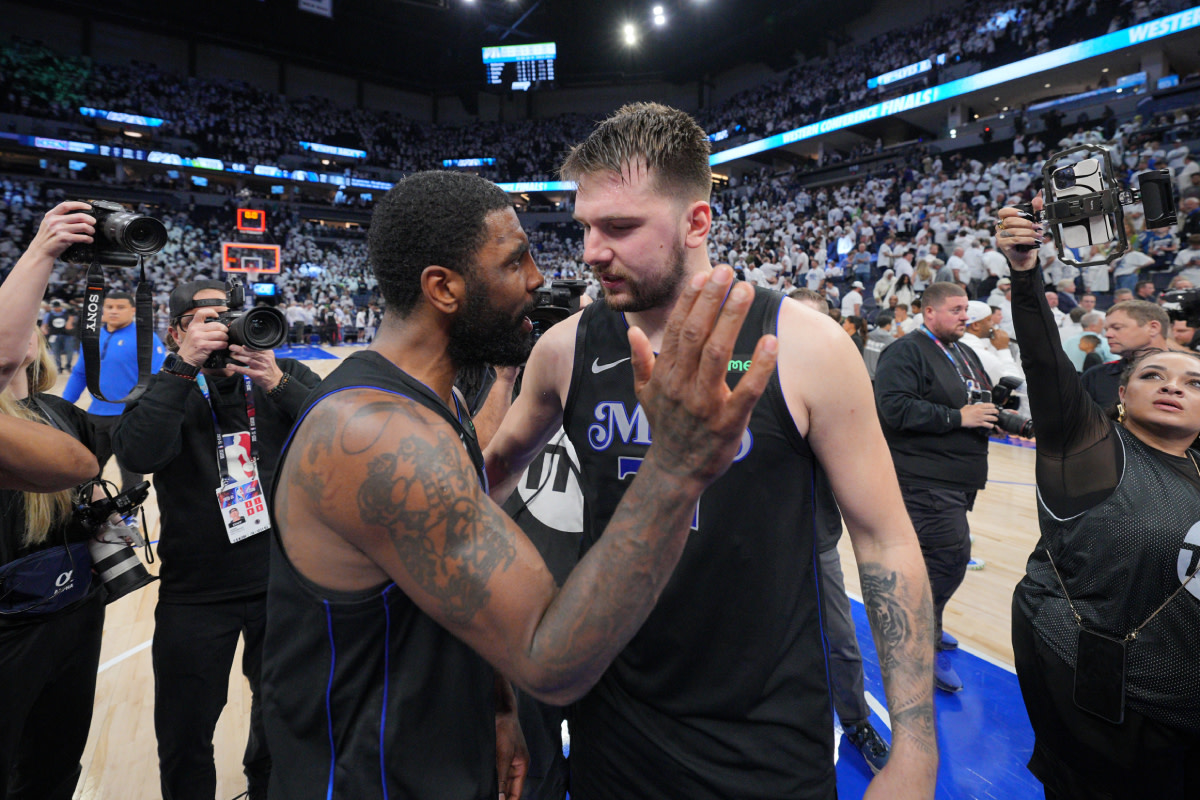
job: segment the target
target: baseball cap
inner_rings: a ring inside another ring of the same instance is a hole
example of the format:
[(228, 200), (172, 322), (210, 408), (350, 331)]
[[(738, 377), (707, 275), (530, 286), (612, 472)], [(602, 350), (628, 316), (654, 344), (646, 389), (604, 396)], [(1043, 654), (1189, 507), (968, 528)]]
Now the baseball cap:
[[(169, 299), (169, 315), (172, 323), (189, 310), (197, 306), (193, 300), (196, 294), (204, 290), (218, 290), (224, 293), (227, 289), (225, 282), (213, 280), (199, 280), (178, 285), (171, 293)], [(216, 305), (225, 305), (224, 299), (219, 303), (212, 303)]]
[(992, 312), (991, 308), (985, 303), (980, 301), (970, 301), (968, 305), (967, 312), (968, 317), (966, 323), (968, 326), (991, 316)]
[(1013, 284), (1009, 278), (1005, 277), (998, 280), (997, 285), (999, 287), (1003, 287), (1010, 286)]
[(861, 289), (865, 289), (864, 284), (860, 281), (855, 281), (851, 284), (852, 288)]

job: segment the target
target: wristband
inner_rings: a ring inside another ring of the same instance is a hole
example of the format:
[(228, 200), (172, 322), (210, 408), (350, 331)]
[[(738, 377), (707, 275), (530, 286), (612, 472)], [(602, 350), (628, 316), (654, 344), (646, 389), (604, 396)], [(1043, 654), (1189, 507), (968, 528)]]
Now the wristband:
[(283, 375), (278, 384), (266, 393), (268, 398), (277, 399), (290, 381), (291, 377), (289, 373), (284, 372)]

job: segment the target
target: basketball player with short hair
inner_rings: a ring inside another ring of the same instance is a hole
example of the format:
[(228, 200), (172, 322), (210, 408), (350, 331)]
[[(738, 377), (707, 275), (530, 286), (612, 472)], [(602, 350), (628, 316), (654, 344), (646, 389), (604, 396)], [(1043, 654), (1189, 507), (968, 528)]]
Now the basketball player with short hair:
[[(870, 786), (869, 796), (900, 798), (932, 797), (937, 761), (933, 716), (931, 599), (919, 546), (903, 505), (861, 356), (836, 322), (773, 291), (759, 288), (732, 352), (730, 381), (751, 365), (754, 344), (763, 334), (778, 333), (780, 357), (766, 392), (756, 405), (732, 466), (701, 497), (678, 568), (648, 620), (570, 717), (572, 798), (833, 798), (836, 792), (830, 700), (823, 642), (813, 517), (814, 474), (818, 463), (828, 473), (852, 538), (884, 677), (895, 740), (889, 764)], [(550, 329), (538, 342), (526, 367), (522, 390), (485, 454), (494, 497), (503, 498), (561, 423), (579, 455), (588, 510), (583, 543), (593, 545), (660, 433), (639, 405), (626, 332), (636, 325), (654, 346), (665, 345), (669, 319), (694, 279), (710, 273), (706, 242), (711, 227), (709, 142), (689, 115), (654, 103), (638, 103), (620, 109), (570, 152), (561, 174), (578, 185), (574, 215), (584, 228), (584, 258), (601, 282), (605, 299)]]

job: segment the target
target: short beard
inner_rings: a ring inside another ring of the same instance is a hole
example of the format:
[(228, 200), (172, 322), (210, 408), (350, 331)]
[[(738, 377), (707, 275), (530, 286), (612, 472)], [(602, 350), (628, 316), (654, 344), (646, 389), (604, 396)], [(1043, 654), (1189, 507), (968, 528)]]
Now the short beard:
[(521, 312), (514, 327), (513, 319), (492, 305), (487, 289), (467, 276), (468, 290), (464, 307), (451, 324), (446, 354), (458, 368), (486, 365), (503, 366), (519, 366), (525, 363), (532, 349), (533, 343), (532, 332), (523, 331), (523, 320), (535, 307), (532, 303)]
[(625, 287), (628, 297), (612, 297), (605, 291), (605, 302), (612, 310), (620, 312), (642, 312), (667, 306), (677, 298), (680, 286), (686, 274), (686, 251), (682, 241), (677, 241), (672, 249), (669, 268), (666, 274), (637, 283), (626, 278)]

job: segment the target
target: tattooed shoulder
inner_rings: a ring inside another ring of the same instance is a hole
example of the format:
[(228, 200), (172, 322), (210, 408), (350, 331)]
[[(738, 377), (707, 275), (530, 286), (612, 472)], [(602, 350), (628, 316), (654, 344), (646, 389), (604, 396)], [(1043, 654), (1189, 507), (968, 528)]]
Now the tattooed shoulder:
[(434, 413), (405, 398), (359, 397), (357, 403), (343, 410), (330, 446), (355, 479), (354, 495), (358, 520), (367, 528), (384, 529), (405, 571), (410, 575), (418, 588), (435, 599), (445, 617), (462, 624), (468, 623), (489, 600), (488, 582), (493, 574), (510, 566), (516, 558), (516, 546), (502, 513), (487, 500), (470, 457), (453, 429)]

